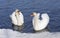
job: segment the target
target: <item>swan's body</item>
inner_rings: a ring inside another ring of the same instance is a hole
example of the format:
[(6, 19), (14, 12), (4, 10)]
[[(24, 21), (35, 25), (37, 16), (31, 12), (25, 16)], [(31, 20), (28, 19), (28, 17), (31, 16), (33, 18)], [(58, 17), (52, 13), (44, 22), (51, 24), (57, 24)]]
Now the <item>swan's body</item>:
[(32, 21), (34, 30), (37, 31), (38, 31), (42, 30), (46, 28), (49, 22), (49, 17), (47, 13), (43, 14), (42, 13), (41, 19), (42, 17), (42, 20), (38, 19), (40, 18), (39, 15), (40, 17), (40, 13), (33, 13), (34, 16)]
[(17, 26), (16, 27), (22, 26), (24, 22), (24, 18), (22, 13), (20, 12), (19, 11), (18, 9), (16, 10), (11, 14), (13, 15), (10, 15), (12, 22), (12, 24), (15, 26), (13, 27)]
[(11, 14), (13, 15), (10, 15), (11, 19), (12, 19), (12, 23), (16, 25), (20, 25), (19, 26), (23, 24), (24, 22), (23, 14), (21, 12), (17, 13), (17, 9), (16, 11)]

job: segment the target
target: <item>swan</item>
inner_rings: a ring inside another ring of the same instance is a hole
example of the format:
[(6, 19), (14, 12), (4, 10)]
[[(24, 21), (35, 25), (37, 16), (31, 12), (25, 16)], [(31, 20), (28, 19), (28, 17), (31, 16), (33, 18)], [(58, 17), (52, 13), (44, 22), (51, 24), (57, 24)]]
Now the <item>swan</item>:
[(12, 21), (12, 25), (14, 30), (21, 30), (23, 26), (24, 22), (24, 18), (22, 12), (21, 14), (21, 10), (20, 12), (17, 8), (10, 16), (10, 17)]
[(30, 15), (33, 16), (32, 24), (33, 24), (34, 31), (40, 31), (46, 28), (49, 22), (49, 17), (47, 13), (42, 14), (41, 17), (43, 19), (39, 19), (40, 17), (39, 18), (40, 14), (41, 13), (39, 13), (34, 12)]

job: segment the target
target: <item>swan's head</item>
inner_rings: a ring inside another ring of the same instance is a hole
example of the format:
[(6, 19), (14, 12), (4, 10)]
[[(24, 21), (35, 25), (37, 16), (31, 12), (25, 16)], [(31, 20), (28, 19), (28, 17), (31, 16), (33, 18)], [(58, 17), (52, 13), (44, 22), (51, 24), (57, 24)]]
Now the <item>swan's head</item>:
[(30, 15), (32, 16), (36, 16), (37, 14), (38, 13), (34, 12)]
[(17, 8), (15, 11), (15, 15), (20, 15), (20, 13), (18, 12), (20, 12)]
[(33, 12), (31, 15), (32, 16), (40, 16), (40, 13)]
[(15, 12), (19, 12), (19, 9), (16, 9)]

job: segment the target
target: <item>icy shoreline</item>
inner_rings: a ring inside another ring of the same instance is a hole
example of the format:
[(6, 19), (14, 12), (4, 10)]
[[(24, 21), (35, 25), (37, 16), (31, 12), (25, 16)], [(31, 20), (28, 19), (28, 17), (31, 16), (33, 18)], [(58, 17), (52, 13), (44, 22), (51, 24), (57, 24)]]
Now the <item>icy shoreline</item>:
[(60, 37), (60, 33), (58, 32), (53, 33), (47, 32), (34, 33), (22, 33), (15, 31), (14, 31), (10, 29), (0, 29), (0, 38), (59, 38)]

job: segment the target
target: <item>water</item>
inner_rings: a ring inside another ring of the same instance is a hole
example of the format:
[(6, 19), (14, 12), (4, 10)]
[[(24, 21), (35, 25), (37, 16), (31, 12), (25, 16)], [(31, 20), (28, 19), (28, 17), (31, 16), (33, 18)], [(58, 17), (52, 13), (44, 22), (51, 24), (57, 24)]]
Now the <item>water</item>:
[(50, 17), (50, 21), (48, 25), (48, 27), (49, 31), (54, 32), (60, 32), (60, 0), (0, 0), (0, 28), (3, 29), (12, 29), (11, 19), (10, 19), (9, 15), (13, 13), (12, 12), (16, 9), (20, 9), (18, 10), (22, 11), (23, 14), (25, 19), (24, 18), (25, 22), (24, 29), (23, 28), (22, 32), (27, 32), (25, 33), (32, 32), (33, 32), (32, 23), (31, 24), (32, 20), (31, 22), (32, 18), (31, 16), (30, 18), (30, 14), (33, 12), (38, 12), (42, 14), (43, 13), (48, 13), (49, 17)]

